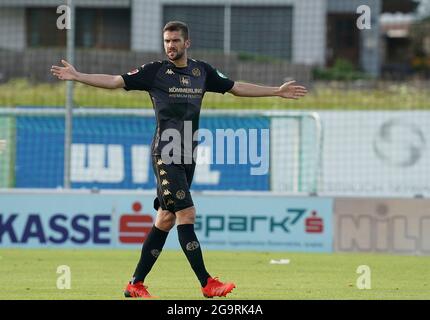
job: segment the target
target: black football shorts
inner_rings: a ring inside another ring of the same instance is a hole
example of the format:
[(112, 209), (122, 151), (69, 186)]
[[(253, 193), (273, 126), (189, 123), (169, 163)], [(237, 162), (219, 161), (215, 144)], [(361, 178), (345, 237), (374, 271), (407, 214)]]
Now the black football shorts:
[(152, 156), (153, 169), (157, 180), (157, 197), (154, 201), (154, 209), (157, 210), (161, 206), (162, 210), (167, 210), (173, 213), (194, 206), (190, 193), (190, 189), (195, 169), (195, 163), (189, 164), (164, 164), (160, 156)]

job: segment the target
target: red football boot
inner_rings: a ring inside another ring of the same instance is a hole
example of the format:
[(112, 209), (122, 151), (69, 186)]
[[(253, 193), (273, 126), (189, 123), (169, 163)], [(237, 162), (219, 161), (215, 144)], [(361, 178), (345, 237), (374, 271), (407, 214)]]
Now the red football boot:
[(234, 283), (223, 283), (219, 281), (217, 277), (213, 278), (209, 277), (207, 283), (205, 287), (201, 288), (203, 295), (207, 298), (212, 298), (216, 296), (222, 297), (223, 296), (224, 297), (229, 293), (236, 287)]
[(147, 290), (147, 286), (144, 285), (142, 281), (134, 284), (133, 285), (130, 281), (124, 290), (124, 293), (125, 297), (138, 298), (153, 298)]

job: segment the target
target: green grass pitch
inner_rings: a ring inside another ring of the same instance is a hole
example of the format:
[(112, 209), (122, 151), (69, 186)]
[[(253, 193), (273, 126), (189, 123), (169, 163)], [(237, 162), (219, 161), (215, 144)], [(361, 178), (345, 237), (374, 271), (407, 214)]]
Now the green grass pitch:
[[(257, 300), (272, 299), (280, 300), (307, 299), (430, 299), (430, 256), (410, 256), (371, 254), (322, 254), (275, 252), (236, 252), (204, 251), (206, 267), (212, 276), (219, 276), (221, 280), (234, 281), (237, 287), (229, 297), (217, 299), (253, 299)], [(141, 250), (100, 249), (96, 250), (82, 249), (0, 249), (0, 299), (124, 299), (122, 290), (134, 269)], [(181, 251), (164, 250), (152, 271), (145, 281), (151, 293), (161, 299), (174, 300), (187, 299), (204, 299), (201, 294), (198, 282)], [(61, 265), (69, 265), (71, 272), (71, 289), (57, 290), (57, 268)], [(360, 290), (356, 286), (357, 278), (361, 275), (356, 272), (358, 265), (368, 265), (371, 271), (371, 289)], [(290, 259), (290, 264), (270, 264), (270, 259)]]

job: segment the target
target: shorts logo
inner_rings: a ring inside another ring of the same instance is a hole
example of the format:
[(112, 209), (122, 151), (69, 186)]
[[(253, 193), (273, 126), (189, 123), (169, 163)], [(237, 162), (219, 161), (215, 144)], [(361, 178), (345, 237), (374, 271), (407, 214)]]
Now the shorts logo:
[(191, 251), (195, 250), (199, 248), (199, 243), (196, 241), (192, 241), (186, 244), (186, 249), (187, 251)]
[(191, 81), (189, 76), (181, 76), (180, 78), (180, 82), (181, 86), (186, 87), (190, 87), (191, 85)]
[(154, 249), (150, 251), (152, 255), (156, 258), (158, 258), (159, 254), (160, 256), (160, 251), (156, 249)]
[(178, 190), (176, 193), (176, 198), (180, 200), (183, 200), (185, 197), (185, 192), (182, 190)]
[(167, 188), (165, 191), (164, 189), (163, 195), (166, 196), (171, 195), (171, 193)]
[(192, 72), (193, 76), (198, 77), (202, 76), (201, 75), (200, 69), (196, 68), (195, 68), (191, 70), (193, 71)]
[(157, 165), (162, 165), (163, 163), (161, 159), (160, 158), (157, 162)]
[(161, 184), (164, 186), (169, 184), (169, 181), (165, 179), (163, 179)]
[(161, 176), (166, 174), (166, 171), (164, 170), (160, 170), (160, 174)]

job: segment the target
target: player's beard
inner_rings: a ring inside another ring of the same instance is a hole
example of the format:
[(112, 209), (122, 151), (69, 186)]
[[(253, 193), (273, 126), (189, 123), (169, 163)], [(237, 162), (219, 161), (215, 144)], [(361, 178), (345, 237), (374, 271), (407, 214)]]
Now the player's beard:
[(166, 53), (166, 54), (169, 59), (170, 60), (174, 61), (178, 60), (182, 58), (185, 52), (185, 50), (175, 50), (177, 51), (172, 51), (176, 53), (172, 59), (169, 55), (169, 52)]

